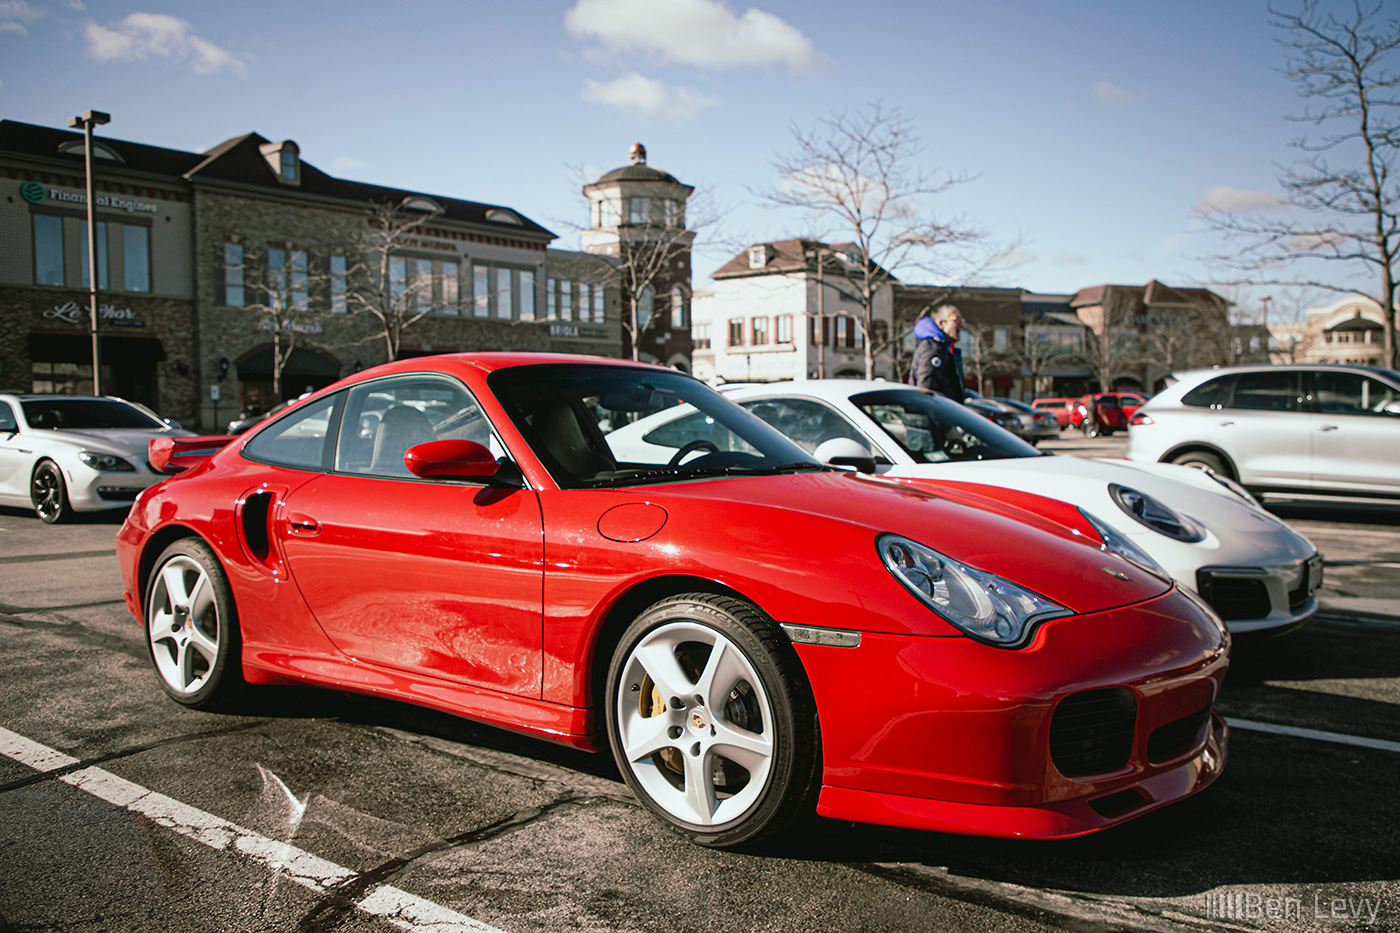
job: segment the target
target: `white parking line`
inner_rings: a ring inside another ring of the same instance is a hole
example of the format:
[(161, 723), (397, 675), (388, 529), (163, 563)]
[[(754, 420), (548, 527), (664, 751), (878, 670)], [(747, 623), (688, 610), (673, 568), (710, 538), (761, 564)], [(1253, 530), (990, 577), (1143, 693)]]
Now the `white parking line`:
[[(356, 876), (353, 871), (291, 845), (265, 836), (91, 766), (61, 776), (57, 779), (107, 802), (144, 816), (159, 825), (217, 850), (235, 852), (319, 894)], [(389, 885), (375, 885), (356, 905), (360, 910), (410, 933), (504, 933), (499, 929)], [(42, 773), (79, 765), (79, 760), (0, 727), (0, 754)]]
[(1227, 717), (1227, 722), (1231, 729), (1241, 729), (1362, 747), (1394, 752), (1400, 752), (1400, 742), (1356, 736), (1332, 732)]

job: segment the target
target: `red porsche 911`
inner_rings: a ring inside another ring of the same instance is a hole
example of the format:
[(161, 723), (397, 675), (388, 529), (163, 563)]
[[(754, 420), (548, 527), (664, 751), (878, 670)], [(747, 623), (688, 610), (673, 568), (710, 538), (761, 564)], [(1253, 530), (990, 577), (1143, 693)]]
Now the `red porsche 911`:
[[(736, 846), (773, 835), (808, 814), (930, 830), (1045, 839), (1095, 832), (1191, 795), (1217, 779), (1226, 760), (1226, 725), (1212, 710), (1228, 663), (1229, 635), (1208, 608), (1147, 568), (1152, 564), (1096, 517), (1061, 502), (985, 486), (889, 480), (824, 466), (759, 419), (684, 374), (643, 364), (556, 355), (480, 353), (410, 359), (367, 370), (308, 397), (239, 438), (178, 438), (153, 442), (153, 463), (177, 474), (142, 493), (117, 537), (126, 602), (142, 625), (159, 685), (176, 701), (192, 707), (228, 706), (256, 684), (312, 684), (412, 702), (587, 750), (610, 749), (629, 788), (664, 822), (701, 845)], [(657, 427), (694, 436), (654, 438), (655, 457), (610, 446), (610, 433), (674, 405), (705, 413)]]

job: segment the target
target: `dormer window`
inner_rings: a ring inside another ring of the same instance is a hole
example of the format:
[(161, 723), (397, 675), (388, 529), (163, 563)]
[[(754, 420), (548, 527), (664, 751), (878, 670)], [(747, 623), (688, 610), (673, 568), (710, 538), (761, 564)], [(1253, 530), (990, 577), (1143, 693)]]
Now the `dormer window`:
[(513, 211), (503, 208), (494, 208), (487, 211), (486, 218), (489, 222), (508, 224), (519, 226), (523, 226), (524, 222), (522, 218)]
[(769, 260), (767, 246), (751, 246), (748, 252), (749, 268), (754, 269), (764, 268)]
[[(93, 140), (93, 158), (103, 159), (118, 162), (124, 161), (117, 153), (101, 141)], [(80, 140), (70, 140), (61, 144), (58, 148), (58, 153), (68, 155), (85, 156), (84, 141)]]
[(421, 211), (429, 213), (440, 213), (443, 209), (440, 203), (430, 197), (418, 195), (406, 198), (401, 204), (404, 209)]
[(289, 185), (300, 185), (300, 171), (299, 148), (295, 142), (287, 140), (281, 142), (264, 144), (259, 149), (276, 175), (279, 182)]

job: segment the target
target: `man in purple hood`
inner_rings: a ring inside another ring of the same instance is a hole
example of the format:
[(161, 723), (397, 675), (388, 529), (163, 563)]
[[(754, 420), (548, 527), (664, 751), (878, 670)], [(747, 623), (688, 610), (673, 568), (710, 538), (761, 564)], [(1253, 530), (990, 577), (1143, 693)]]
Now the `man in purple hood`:
[(931, 317), (921, 317), (915, 324), (914, 332), (917, 342), (912, 360), (911, 375), (913, 384), (919, 387), (935, 390), (960, 403), (964, 401), (963, 383), (957, 342), (961, 324), (960, 310), (950, 303), (939, 307)]

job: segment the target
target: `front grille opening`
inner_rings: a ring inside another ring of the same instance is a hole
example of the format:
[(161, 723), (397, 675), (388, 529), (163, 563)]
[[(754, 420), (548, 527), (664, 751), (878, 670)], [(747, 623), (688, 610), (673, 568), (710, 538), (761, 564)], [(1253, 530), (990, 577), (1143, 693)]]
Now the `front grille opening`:
[(1256, 578), (1239, 578), (1213, 575), (1208, 571), (1202, 570), (1197, 573), (1197, 591), (1224, 621), (1258, 619), (1268, 617), (1272, 608), (1264, 581)]
[(1204, 740), (1204, 734), (1209, 722), (1211, 708), (1209, 706), (1192, 714), (1164, 725), (1153, 731), (1149, 737), (1147, 751), (1149, 760), (1154, 763), (1169, 761), (1189, 752)]
[(1288, 593), (1290, 610), (1297, 611), (1307, 602), (1314, 588), (1310, 584), (1310, 578), (1314, 572), (1311, 560), (1302, 563), (1302, 575), (1299, 585)]
[(1135, 695), (1126, 688), (1105, 688), (1072, 694), (1059, 702), (1052, 718), (1050, 730), (1050, 753), (1055, 766), (1064, 776), (1075, 777), (1116, 771), (1127, 765), (1134, 741), (1137, 707)]
[(1139, 789), (1131, 788), (1122, 791), (1089, 801), (1089, 806), (1102, 816), (1108, 818), (1120, 816), (1138, 808), (1149, 800)]
[(125, 487), (98, 487), (96, 490), (100, 498), (119, 501), (134, 501), (142, 490)]
[(241, 526), (245, 543), (250, 554), (257, 560), (266, 560), (270, 552), (269, 515), (273, 497), (272, 492), (260, 491), (250, 494), (244, 501), (241, 512)]

